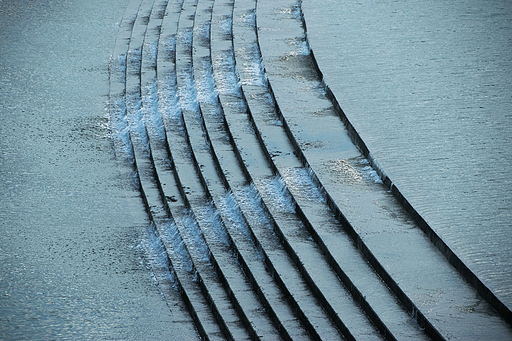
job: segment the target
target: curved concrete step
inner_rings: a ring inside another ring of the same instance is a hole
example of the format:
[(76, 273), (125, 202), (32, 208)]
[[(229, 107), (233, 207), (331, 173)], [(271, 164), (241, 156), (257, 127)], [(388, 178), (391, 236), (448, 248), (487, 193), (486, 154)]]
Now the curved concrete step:
[[(126, 88), (127, 100), (126, 115), (133, 152), (132, 156), (140, 183), (141, 192), (146, 203), (149, 215), (155, 223), (161, 236), (168, 236), (173, 234), (172, 227), (176, 226), (172, 220), (167, 214), (167, 206), (163, 205), (160, 194), (162, 190), (161, 182), (156, 175), (152, 155), (153, 151), (162, 151), (158, 147), (151, 149), (158, 137), (151, 139), (149, 143), (145, 124), (153, 119), (149, 116), (153, 109), (141, 96), (142, 91), (140, 87), (144, 56), (155, 56), (154, 52), (144, 54), (142, 48), (152, 4), (143, 2), (140, 8), (146, 11), (135, 21), (127, 55), (130, 61), (126, 68)], [(189, 261), (189, 255), (196, 256), (197, 250), (193, 251), (185, 247), (180, 259), (173, 258), (177, 261), (172, 263), (172, 256), (176, 254), (176, 245), (181, 245), (175, 234), (174, 239), (168, 244), (167, 251), (169, 256), (185, 301), (188, 305), (201, 335), (206, 338), (244, 339), (245, 329), (241, 327), (237, 316), (213, 268), (207, 259), (196, 257)], [(194, 225), (194, 221), (177, 221), (178, 225)], [(150, 68), (145, 68), (145, 79), (149, 79)], [(239, 333), (233, 333), (233, 329), (243, 330)], [(184, 228), (178, 232), (183, 235)], [(192, 265), (186, 270), (187, 264)], [(153, 37), (148, 35), (149, 41)], [(158, 40), (153, 39), (152, 43)]]
[[(223, 339), (319, 340), (350, 339), (426, 339), (463, 338), (472, 333), (509, 337), (510, 328), (447, 262), (388, 191), (375, 181), (380, 180), (354, 144), (339, 115), (341, 109), (326, 87), (308, 47), (299, 2), (292, 0), (156, 0), (131, 0), (121, 24), (110, 67), (110, 109), (116, 152), (125, 172), (138, 185), (152, 224), (148, 229), (154, 255), (161, 261), (152, 270), (182, 330), (184, 338)], [(452, 322), (454, 317), (470, 325), (467, 332)], [(431, 277), (417, 269), (428, 265)], [(461, 304), (448, 304), (459, 299)]]
[[(384, 188), (371, 183), (371, 170), (364, 169), (367, 165), (359, 150), (349, 143), (350, 138), (338, 116), (333, 104), (329, 104), (320, 79), (313, 71), (315, 67), (307, 46), (298, 3), (285, 1), (281, 4), (263, 2), (259, 3), (259, 34), (267, 75), (272, 85), (274, 97), (284, 117), (284, 125), (295, 145), (296, 152), (313, 171), (315, 182), (325, 190), (330, 205), (342, 221), (347, 221), (339, 206), (350, 215), (349, 221), (358, 225), (357, 232), (346, 222), (349, 234), (380, 275), (393, 290), (410, 312), (416, 316), (419, 323), (424, 324), (432, 337), (439, 338), (468, 337), (468, 327), (474, 335), (493, 333), (498, 337), (508, 337), (511, 329), (492, 310), (450, 265), (434, 250), (426, 237)], [(395, 248), (393, 252), (398, 258), (391, 259), (388, 247), (381, 237), (385, 235)], [(440, 314), (465, 321), (465, 324), (455, 324), (448, 318), (442, 322), (437, 319)], [(431, 304), (433, 296), (439, 304), (437, 313), (433, 313)], [(347, 170), (354, 174), (344, 174), (347, 181), (340, 182), (340, 174)], [(434, 291), (451, 293), (444, 297), (436, 297)], [(429, 272), (414, 270), (422, 268), (428, 260)], [(462, 306), (479, 306), (476, 310), (459, 309)], [(451, 306), (450, 300), (460, 300), (461, 306)], [(407, 260), (410, 266), (406, 268), (398, 259)], [(354, 185), (354, 175), (363, 180)], [(264, 27), (273, 27), (273, 32), (265, 31)], [(358, 195), (363, 195), (366, 200), (357, 200)], [(409, 246), (414, 235), (414, 248)], [(485, 318), (488, 314), (495, 315), (493, 319)], [(390, 220), (389, 211), (394, 215)], [(351, 195), (347, 197), (347, 187)], [(383, 231), (383, 222), (387, 230)], [(305, 75), (299, 78), (296, 74)]]
[[(374, 278), (374, 285), (365, 291), (381, 299), (375, 302), (384, 302), (393, 303), (387, 307), (385, 303), (379, 304), (388, 316), (388, 322), (409, 325), (409, 327), (400, 326), (399, 333), (404, 337), (418, 337), (423, 334), (417, 325), (415, 326), (405, 311), (398, 305), (395, 315), (392, 319), (389, 307), (396, 305), (395, 299), (382, 282), (368, 266), (357, 250), (353, 247), (347, 237), (343, 238), (345, 255), (336, 259), (344, 261), (337, 262), (330, 252), (320, 240), (313, 225), (325, 230), (336, 232), (341, 229), (341, 225), (335, 218), (323, 201), (322, 195), (309, 178), (309, 171), (302, 167), (282, 127), (271, 100), (264, 104), (262, 98), (271, 99), (271, 95), (266, 85), (266, 80), (263, 76), (262, 67), (257, 65), (240, 71), (243, 87), (251, 108), (264, 142), (278, 170), (286, 175), (284, 179), (294, 196), (306, 225), (327, 256), (329, 263), (336, 269), (337, 274), (364, 308), (366, 313), (371, 316), (373, 321), (379, 328), (385, 337), (393, 338), (393, 335), (351, 281), (342, 268), (349, 268), (352, 272), (351, 277), (357, 279), (364, 279)], [(240, 27), (235, 33), (235, 47), (238, 39), (243, 42), (238, 44), (236, 51), (245, 51), (239, 54), (237, 65), (252, 65), (261, 59), (257, 46), (256, 35), (254, 24), (244, 23), (254, 10), (255, 2), (248, 2), (244, 11), (241, 7), (239, 17)], [(309, 219), (304, 215), (304, 211), (309, 211)], [(380, 296), (375, 294), (380, 290)], [(361, 336), (366, 332), (360, 331)], [(236, 3), (245, 3), (243, 0)]]

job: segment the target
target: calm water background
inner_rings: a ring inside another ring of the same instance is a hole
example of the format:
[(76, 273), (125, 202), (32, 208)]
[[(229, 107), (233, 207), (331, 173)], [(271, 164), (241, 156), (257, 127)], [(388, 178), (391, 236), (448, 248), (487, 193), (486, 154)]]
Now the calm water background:
[(428, 0), (414, 1), (371, 1), (303, 0), (303, 8), (311, 45), (327, 83), (335, 94), (342, 108), (365, 142), (381, 167), (431, 226), (463, 260), (508, 306), (512, 307), (512, 268), (510, 259), (512, 244), (512, 180), (510, 172), (512, 155), (512, 1), (483, 1), (473, 0), (451, 1)]
[(0, 340), (163, 340), (177, 330), (173, 317), (142, 260), (144, 256), (143, 233), (149, 223), (137, 190), (120, 173), (106, 128), (105, 109), (108, 92), (108, 63), (118, 29), (117, 23), (123, 16), (128, 0), (71, 0), (67, 1), (55, 0), (0, 0), (0, 320)]

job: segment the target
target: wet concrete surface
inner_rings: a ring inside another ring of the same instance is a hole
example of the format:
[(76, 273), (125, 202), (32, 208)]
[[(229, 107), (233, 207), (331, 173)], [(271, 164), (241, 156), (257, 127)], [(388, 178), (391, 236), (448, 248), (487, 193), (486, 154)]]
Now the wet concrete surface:
[(98, 0), (89, 3), (47, 1), (17, 5), (0, 2), (2, 51), (0, 92), (2, 101), (0, 221), (2, 225), (0, 339), (199, 339), (326, 339), (467, 339), (475, 336), (510, 339), (511, 327), (448, 262), (392, 195), (351, 140), (316, 71), (305, 37), (299, 1), (239, 0), (126, 0), (103, 4)]
[(127, 5), (127, 1), (48, 1), (0, 1), (0, 185), (0, 339), (10, 340), (45, 339), (163, 339), (180, 332), (173, 323), (173, 316), (144, 263), (141, 241), (148, 222), (139, 194), (129, 177), (121, 175), (108, 134), (106, 112), (108, 89), (108, 62), (118, 29), (117, 25)]
[(489, 3), (467, 0), (456, 3), (429, 1), (386, 2), (377, 4), (371, 1), (325, 1), (305, 0), (302, 4), (311, 45), (324, 77), (348, 118), (360, 135), (380, 166), (411, 204), (441, 238), (496, 295), (508, 308), (512, 307), (512, 269), (510, 265), (512, 206), (509, 166), (512, 162), (511, 118), (512, 102), (511, 24), (512, 8), (509, 2), (498, 1)]

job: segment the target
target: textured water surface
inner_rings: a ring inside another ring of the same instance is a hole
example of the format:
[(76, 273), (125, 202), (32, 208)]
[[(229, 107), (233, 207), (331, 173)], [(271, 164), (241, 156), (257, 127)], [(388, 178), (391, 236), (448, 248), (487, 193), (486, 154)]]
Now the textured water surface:
[(454, 2), (426, 1), (343, 1), (304, 0), (302, 4), (311, 45), (325, 78), (346, 114), (382, 168), (415, 208), (461, 258), (508, 306), (512, 306), (512, 268), (510, 262), (512, 215), (512, 182), (509, 170), (512, 160), (512, 16), (512, 4), (507, 1), (481, 1), (469, 0)]

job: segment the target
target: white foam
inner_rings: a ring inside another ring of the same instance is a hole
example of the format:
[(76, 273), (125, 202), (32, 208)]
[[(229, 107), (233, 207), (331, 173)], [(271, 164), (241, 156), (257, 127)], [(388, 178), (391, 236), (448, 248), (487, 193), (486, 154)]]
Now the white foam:
[(215, 69), (220, 71), (215, 73), (215, 79), (218, 93), (226, 95), (241, 95), (241, 90), (238, 75), (237, 77), (234, 58), (231, 51), (225, 51), (222, 56), (220, 56), (212, 61)]
[(213, 71), (210, 59), (208, 58), (203, 58), (201, 61), (201, 67), (199, 68), (200, 72), (196, 72), (195, 76), (199, 78), (199, 79), (196, 78), (195, 80), (197, 88), (197, 92), (199, 101), (203, 103), (217, 105), (218, 103), (218, 95), (213, 76)]
[(158, 44), (159, 43), (155, 42), (150, 43), (146, 42), (145, 43), (143, 47), (143, 52), (142, 52), (144, 57), (142, 58), (147, 59), (152, 61), (156, 61), (158, 48)]
[(122, 54), (117, 56), (113, 59), (115, 63), (115, 66), (111, 72), (116, 71), (116, 73), (118, 77), (118, 81), (122, 83), (126, 83), (126, 54)]
[(162, 224), (161, 228), (160, 233), (161, 238), (165, 245), (168, 245), (168, 252), (173, 254), (174, 259), (178, 260), (177, 264), (173, 264), (176, 268), (180, 268), (192, 274), (193, 268), (192, 261), (185, 245), (177, 227), (175, 223), (171, 221), (167, 222)]
[(181, 127), (184, 128), (181, 119), (181, 108), (179, 105), (179, 100), (175, 82), (176, 78), (175, 71), (173, 70), (167, 73), (166, 77), (159, 81), (158, 85), (159, 109), (164, 119), (168, 119), (172, 122), (179, 122)]
[(221, 20), (220, 27), (223, 31), (222, 33), (226, 35), (232, 35), (232, 31), (233, 21), (231, 16), (226, 16)]
[(189, 64), (179, 77), (181, 77), (182, 84), (178, 90), (180, 106), (184, 110), (196, 112), (199, 112), (199, 105), (197, 93), (193, 77), (193, 72), (192, 68)]
[(238, 205), (241, 207), (246, 217), (251, 220), (256, 221), (270, 229), (273, 229), (270, 217), (263, 207), (263, 203), (261, 198), (254, 184), (252, 183), (245, 186), (238, 187), (233, 189), (234, 194), (236, 197)]
[(168, 282), (172, 283), (171, 285), (176, 283), (176, 279), (174, 271), (170, 265), (165, 249), (161, 240), (155, 231), (155, 226), (153, 222), (151, 224), (140, 232), (136, 247), (143, 253), (142, 263), (150, 270), (154, 280), (157, 285), (164, 285)]
[(137, 145), (142, 147), (145, 153), (149, 154), (149, 143), (146, 131), (146, 126), (144, 120), (144, 110), (142, 107), (142, 100), (138, 99), (138, 96), (134, 95), (126, 95), (127, 101), (127, 123), (130, 134), (130, 138), (133, 142), (137, 141)]
[(219, 205), (219, 209), (224, 217), (228, 219), (238, 231), (242, 235), (249, 241), (254, 244), (250, 230), (240, 210), (240, 208), (235, 197), (231, 191), (228, 191), (221, 199)]
[(110, 137), (115, 141), (116, 149), (116, 153), (120, 153), (120, 156), (128, 158), (133, 161), (134, 157), (131, 142), (129, 135), (129, 130), (126, 115), (126, 108), (125, 101), (124, 97), (115, 101), (111, 105), (111, 109), (109, 117), (109, 123)]
[(303, 199), (313, 201), (325, 203), (325, 199), (324, 196), (318, 187), (314, 182), (312, 178), (311, 170), (304, 167), (298, 168), (286, 168), (281, 170), (281, 174), (286, 184), (290, 190), (295, 196), (302, 197)]
[(277, 175), (270, 178), (259, 179), (255, 179), (262, 191), (267, 201), (268, 201), (267, 206), (272, 206), (268, 209), (274, 209), (280, 212), (289, 213), (295, 213), (295, 205), (292, 198), (289, 193), (283, 180)]
[(231, 245), (230, 244), (228, 235), (219, 215), (219, 213), (212, 203), (209, 202), (200, 208), (195, 211), (196, 217), (197, 220), (204, 229), (203, 233), (208, 234), (209, 237), (216, 242), (219, 242), (227, 246)]
[(244, 22), (251, 25), (251, 26), (255, 26), (256, 24), (256, 19), (255, 10), (252, 9), (244, 13), (242, 18)]
[(262, 59), (259, 50), (258, 45), (255, 43), (247, 47), (243, 47), (236, 52), (243, 56), (244, 56), (244, 62), (236, 65), (238, 71), (243, 71), (243, 73), (249, 76), (241, 80), (242, 85), (247, 85), (266, 86), (268, 81), (267, 80), (265, 72), (264, 72)]
[(296, 38), (292, 40), (288, 41), (288, 42), (292, 47), (294, 49), (287, 54), (293, 56), (298, 56), (298, 55), (302, 56), (306, 56), (310, 54), (310, 49), (305, 37), (300, 37), (302, 38)]
[(377, 171), (373, 169), (370, 165), (363, 167), (363, 171), (367, 178), (371, 179), (374, 183), (377, 183), (382, 184), (383, 182)]
[(383, 183), (382, 179), (378, 173), (371, 165), (369, 160), (365, 158), (358, 162), (362, 165), (366, 165), (362, 168), (362, 172), (365, 178), (369, 179), (375, 182), (376, 183), (382, 184)]
[(182, 218), (178, 220), (176, 220), (176, 224), (179, 224), (183, 227), (181, 236), (184, 240), (190, 254), (194, 259), (200, 259), (205, 262), (209, 263), (210, 259), (210, 253), (204, 238), (203, 234), (198, 225), (193, 215), (189, 212), (185, 212)]
[(157, 91), (157, 83), (156, 81), (151, 84), (145, 87), (145, 94), (142, 99), (142, 108), (144, 119), (144, 123), (148, 130), (152, 138), (157, 138), (161, 140), (161, 141), (165, 141), (165, 132), (162, 120), (162, 116), (159, 110), (159, 106), (158, 101), (159, 97)]

